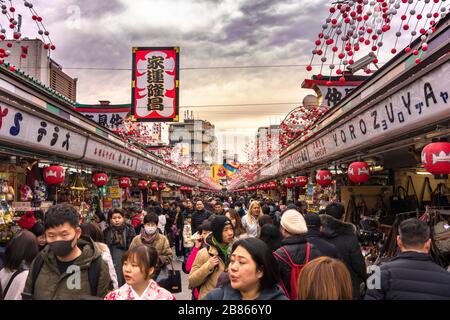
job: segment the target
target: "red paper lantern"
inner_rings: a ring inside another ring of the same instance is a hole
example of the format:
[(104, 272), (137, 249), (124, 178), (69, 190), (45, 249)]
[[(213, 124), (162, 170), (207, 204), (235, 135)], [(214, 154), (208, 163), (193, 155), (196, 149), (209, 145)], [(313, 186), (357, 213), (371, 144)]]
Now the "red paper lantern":
[(289, 177), (285, 179), (284, 185), (288, 188), (293, 188), (294, 186), (294, 180), (291, 178)]
[(47, 185), (57, 185), (63, 183), (65, 179), (65, 171), (63, 167), (61, 166), (49, 166), (44, 169), (43, 174), (44, 180)]
[(365, 162), (354, 162), (349, 165), (348, 170), (348, 176), (350, 181), (354, 183), (362, 183), (367, 182), (370, 178), (370, 170), (368, 164)]
[(328, 170), (319, 170), (316, 175), (316, 180), (319, 185), (323, 187), (326, 187), (331, 185), (333, 181), (331, 172)]
[(273, 182), (269, 182), (269, 189), (273, 190), (277, 190), (277, 182), (275, 181), (271, 181)]
[(125, 189), (126, 188), (130, 188), (131, 186), (131, 179), (128, 177), (121, 177), (119, 180), (119, 185), (120, 187)]
[(308, 183), (308, 177), (306, 176), (297, 176), (296, 179), (296, 186), (303, 187), (305, 187)]
[(159, 185), (159, 189), (162, 190), (164, 190), (166, 187), (165, 183), (161, 182)]
[(138, 185), (139, 189), (143, 189), (142, 190), (147, 188), (148, 184), (149, 183), (145, 180), (139, 180)]
[(93, 183), (98, 187), (100, 187), (105, 185), (108, 183), (109, 179), (108, 175), (105, 173), (98, 173), (93, 176)]
[(430, 144), (425, 147), (422, 151), (422, 163), (425, 169), (426, 170), (434, 175), (438, 179), (445, 179), (450, 172), (450, 143), (443, 139), (441, 141), (437, 141)]
[(151, 185), (151, 189), (154, 190), (158, 190), (158, 182), (152, 182)]

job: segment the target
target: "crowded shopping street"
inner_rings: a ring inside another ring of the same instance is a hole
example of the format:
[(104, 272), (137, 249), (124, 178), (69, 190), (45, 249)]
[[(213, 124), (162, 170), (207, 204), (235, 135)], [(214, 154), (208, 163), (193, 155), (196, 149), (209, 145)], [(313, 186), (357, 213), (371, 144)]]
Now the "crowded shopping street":
[(97, 300), (113, 309), (116, 300), (172, 300), (169, 304), (153, 305), (154, 312), (164, 312), (167, 318), (196, 319), (242, 316), (276, 319), (286, 304), (294, 309), (302, 302), (288, 300), (346, 300), (358, 304), (390, 300), (450, 300), (450, 2), (445, 0), (310, 0), (306, 1), (231, 0), (217, 1), (101, 0), (0, 0), (0, 301), (0, 312), (7, 300)]

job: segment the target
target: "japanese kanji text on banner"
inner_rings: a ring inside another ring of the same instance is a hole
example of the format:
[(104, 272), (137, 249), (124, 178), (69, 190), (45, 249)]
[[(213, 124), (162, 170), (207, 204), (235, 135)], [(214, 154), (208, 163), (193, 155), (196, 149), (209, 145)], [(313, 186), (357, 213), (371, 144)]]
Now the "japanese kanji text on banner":
[(133, 121), (152, 122), (177, 122), (179, 119), (179, 47), (134, 47), (133, 52), (132, 93), (132, 108), (131, 112)]

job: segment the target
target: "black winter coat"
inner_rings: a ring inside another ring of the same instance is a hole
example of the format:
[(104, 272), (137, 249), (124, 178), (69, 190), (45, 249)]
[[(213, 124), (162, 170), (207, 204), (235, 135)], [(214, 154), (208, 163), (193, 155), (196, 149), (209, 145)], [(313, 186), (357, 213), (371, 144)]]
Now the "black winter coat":
[(204, 209), (201, 211), (195, 210), (193, 214), (192, 213), (192, 218), (191, 222), (192, 226), (192, 232), (193, 234), (198, 231), (198, 227), (206, 220), (210, 217), (212, 213)]
[(170, 209), (164, 210), (163, 208), (163, 214), (167, 215), (166, 216), (166, 221), (165, 230), (166, 234), (171, 233), (172, 233), (172, 226), (174, 222), (176, 213), (172, 210)]
[(333, 258), (342, 260), (339, 252), (335, 245), (329, 242), (325, 239), (322, 236), (319, 230), (309, 228), (308, 233), (306, 237), (309, 242), (316, 246), (323, 255), (323, 256), (327, 256)]
[[(306, 252), (307, 238), (303, 235), (297, 235), (284, 239), (281, 244), (281, 247), (275, 251), (276, 255), (274, 254), (279, 266), (281, 279), (288, 293), (290, 293), (291, 288), (290, 285), (291, 269), (289, 265), (277, 257), (277, 255), (281, 256), (284, 260), (289, 261), (288, 257), (282, 248), (283, 247), (285, 248), (294, 263), (300, 265), (306, 263)], [(311, 243), (311, 248), (310, 252), (309, 261), (310, 261), (322, 255), (320, 251)]]
[(450, 300), (450, 273), (438, 265), (433, 262), (432, 258), (429, 254), (413, 252), (404, 252), (385, 263), (381, 265), (381, 289), (371, 289), (366, 292), (365, 300)]
[(338, 250), (342, 260), (346, 265), (351, 275), (354, 299), (361, 299), (361, 284), (367, 280), (367, 274), (366, 265), (356, 233), (356, 227), (352, 224), (343, 222), (334, 218), (334, 217), (324, 214), (320, 215), (323, 228), (322, 233), (325, 239), (334, 245)]

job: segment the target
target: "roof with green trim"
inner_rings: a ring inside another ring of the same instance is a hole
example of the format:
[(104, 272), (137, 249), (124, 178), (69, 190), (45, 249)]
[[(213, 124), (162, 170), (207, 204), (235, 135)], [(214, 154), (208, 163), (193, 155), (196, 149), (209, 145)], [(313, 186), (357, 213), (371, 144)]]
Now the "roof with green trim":
[(63, 95), (54, 89), (50, 87), (45, 85), (37, 79), (26, 73), (22, 70), (18, 68), (14, 67), (16, 70), (11, 72), (10, 67), (13, 66), (9, 63), (5, 62), (6, 63), (0, 64), (0, 71), (6, 71), (7, 74), (12, 75), (16, 77), (20, 80), (30, 85), (35, 89), (45, 94), (49, 95), (56, 100), (63, 103), (68, 104), (72, 107), (76, 106), (76, 102)]

